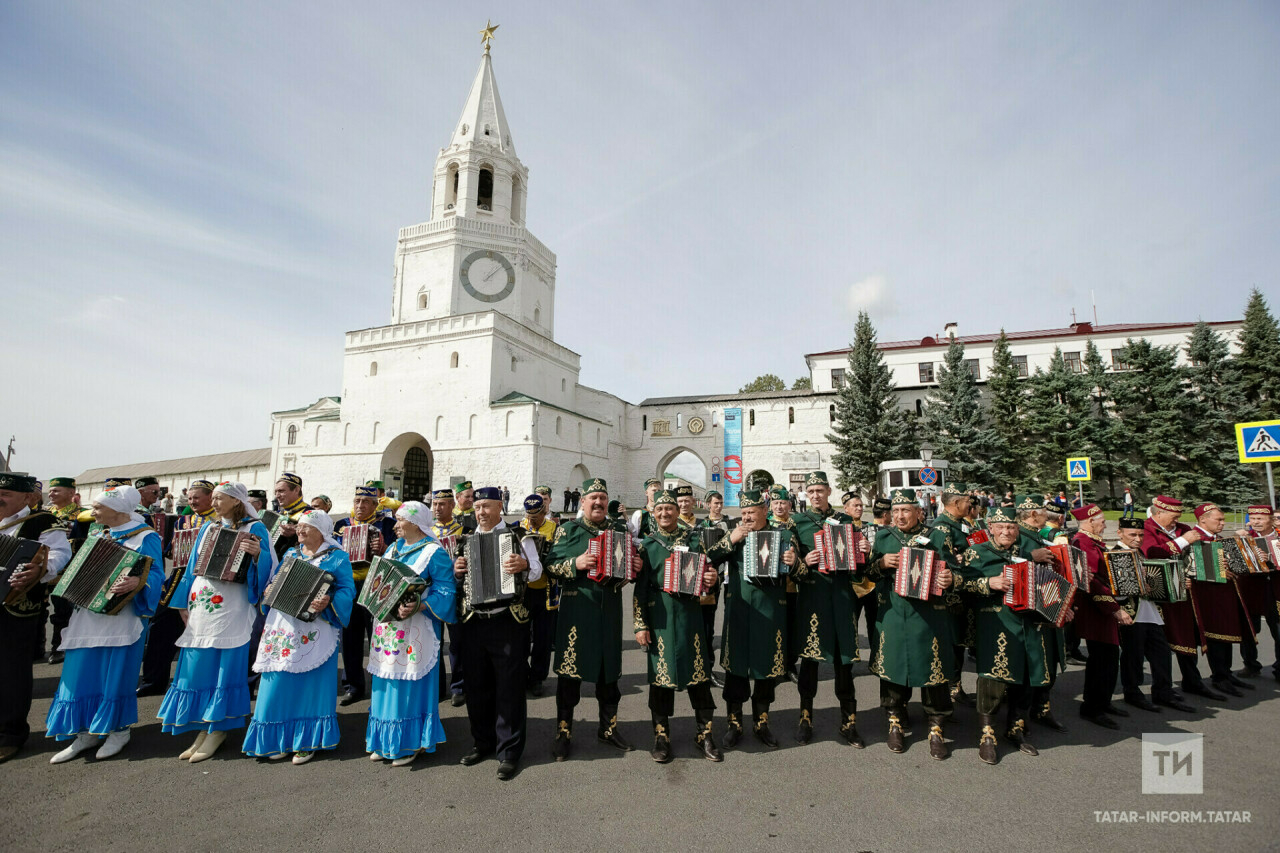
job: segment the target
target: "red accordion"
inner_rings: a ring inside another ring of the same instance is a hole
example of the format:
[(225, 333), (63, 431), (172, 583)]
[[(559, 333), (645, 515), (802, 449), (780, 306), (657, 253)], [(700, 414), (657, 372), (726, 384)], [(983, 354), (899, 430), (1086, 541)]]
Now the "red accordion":
[(671, 551), (663, 565), (662, 584), (663, 591), (667, 593), (702, 597), (710, 591), (710, 585), (704, 582), (709, 564), (704, 554), (685, 550)]
[(1054, 557), (1051, 567), (1054, 571), (1067, 580), (1077, 589), (1082, 592), (1088, 592), (1090, 586), (1091, 574), (1088, 564), (1087, 556), (1083, 550), (1065, 543), (1048, 546)]
[(596, 558), (596, 565), (587, 574), (591, 580), (603, 583), (613, 581), (633, 581), (638, 573), (640, 557), (628, 532), (622, 531), (606, 530), (589, 541), (587, 553)]
[(341, 538), (343, 549), (348, 555), (353, 567), (368, 566), (374, 556), (379, 556), (384, 549), (380, 532), (373, 524), (350, 523), (341, 531)]
[(171, 540), (171, 554), (172, 562), (175, 567), (185, 567), (190, 558), (200, 531), (200, 527), (189, 527), (182, 529), (178, 529), (173, 532)]
[(967, 540), (968, 544), (972, 546), (989, 542), (990, 538), (988, 531), (984, 529), (977, 529), (968, 535)]
[(1077, 589), (1071, 582), (1049, 566), (1027, 561), (1004, 566), (1003, 577), (1005, 586), (1004, 603), (1013, 610), (1023, 612), (1030, 611), (1060, 628), (1067, 621)]
[(945, 592), (940, 583), (940, 569), (946, 568), (938, 554), (930, 549), (911, 547), (905, 547), (899, 553), (899, 565), (894, 576), (894, 590), (900, 597), (922, 600), (942, 596)]
[(862, 550), (863, 535), (850, 524), (824, 524), (814, 534), (814, 546), (820, 556), (819, 571), (825, 574), (840, 572), (851, 571), (865, 562), (865, 555)]

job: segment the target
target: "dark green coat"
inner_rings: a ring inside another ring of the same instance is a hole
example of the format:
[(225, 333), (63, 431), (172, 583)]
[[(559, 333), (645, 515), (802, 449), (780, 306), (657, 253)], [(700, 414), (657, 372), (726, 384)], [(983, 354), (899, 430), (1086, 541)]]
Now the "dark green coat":
[[(965, 554), (969, 548), (967, 526), (967, 520), (954, 518), (943, 511), (935, 519), (929, 530), (929, 537), (934, 549), (940, 553), (947, 565), (953, 572), (958, 573), (963, 563)], [(945, 601), (955, 621), (955, 633), (958, 644), (970, 646), (975, 642), (976, 624), (973, 614), (971, 599), (961, 591), (958, 583), (948, 591)]]
[(795, 523), (794, 532), (799, 543), (799, 560), (793, 570), (792, 577), (797, 587), (796, 611), (794, 621), (793, 647), (800, 658), (846, 664), (860, 660), (854, 608), (856, 597), (853, 587), (856, 578), (854, 572), (826, 574), (804, 564), (803, 559), (814, 547), (814, 533), (830, 518), (842, 523), (852, 523), (852, 519), (845, 513), (829, 509), (825, 512), (810, 511), (793, 514), (791, 518)]
[(954, 621), (943, 600), (922, 601), (900, 597), (893, 589), (896, 570), (884, 564), (884, 556), (898, 553), (906, 546), (932, 548), (927, 537), (928, 531), (922, 525), (906, 533), (892, 526), (883, 527), (877, 533), (875, 545), (868, 561), (866, 575), (876, 581), (877, 609), (876, 628), (880, 636), (877, 653), (870, 667), (872, 673), (891, 683), (911, 687), (945, 685), (954, 665)]
[(707, 682), (713, 656), (698, 597), (665, 593), (662, 588), (662, 574), (664, 562), (675, 547), (684, 546), (691, 552), (702, 553), (700, 540), (691, 529), (682, 527), (669, 536), (656, 528), (642, 543), (640, 550), (642, 567), (636, 582), (634, 601), (634, 628), (636, 632), (647, 630), (653, 635), (647, 654), (649, 684), (678, 689)]
[(557, 654), (556, 671), (559, 675), (591, 682), (614, 682), (620, 677), (622, 648), (622, 591), (616, 585), (598, 583), (589, 579), (586, 571), (577, 570), (573, 562), (587, 550), (590, 539), (606, 529), (626, 529), (607, 520), (601, 527), (595, 527), (584, 519), (573, 519), (558, 526), (551, 548), (546, 569), (561, 585), (556, 644)]
[(981, 676), (1014, 684), (1041, 686), (1051, 685), (1056, 650), (1060, 632), (1052, 625), (1033, 616), (1014, 611), (1003, 604), (1003, 592), (989, 589), (987, 579), (1002, 574), (1005, 566), (1020, 556), (1019, 543), (1009, 550), (1000, 550), (993, 541), (976, 545), (969, 550), (963, 570), (964, 589), (979, 602), (977, 616), (977, 672)]
[[(787, 620), (785, 579), (749, 581), (743, 575), (743, 542), (733, 543), (726, 537), (712, 547), (709, 556), (715, 565), (728, 567), (724, 587), (724, 610), (721, 645), (721, 665), (728, 672), (744, 677), (757, 679), (781, 677), (786, 674), (786, 638)], [(770, 524), (767, 529), (788, 530), (783, 526)]]
[[(1030, 560), (1033, 551), (1042, 547), (1047, 547), (1053, 543), (1042, 537), (1040, 530), (1018, 523), (1019, 539), (1017, 545), (1020, 557)], [(1052, 661), (1050, 665), (1051, 672), (1058, 668), (1066, 671), (1066, 654), (1065, 631), (1049, 624), (1048, 629), (1053, 631), (1056, 639), (1048, 645)]]

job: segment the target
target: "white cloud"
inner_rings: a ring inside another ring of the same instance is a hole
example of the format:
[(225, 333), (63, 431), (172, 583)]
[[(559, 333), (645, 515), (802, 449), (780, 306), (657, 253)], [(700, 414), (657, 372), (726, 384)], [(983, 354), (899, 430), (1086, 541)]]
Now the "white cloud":
[(896, 306), (890, 286), (886, 277), (880, 274), (875, 274), (859, 280), (850, 286), (847, 295), (847, 300), (850, 313), (855, 316), (862, 310), (876, 317), (893, 316), (896, 312)]

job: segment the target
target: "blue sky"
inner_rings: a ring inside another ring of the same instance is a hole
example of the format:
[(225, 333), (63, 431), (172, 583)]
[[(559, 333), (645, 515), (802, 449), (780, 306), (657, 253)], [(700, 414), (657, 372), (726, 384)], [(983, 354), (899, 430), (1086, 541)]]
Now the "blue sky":
[(12, 3), (0, 4), (0, 253), (9, 365), (0, 395), (0, 428), (18, 437), (14, 466), (49, 476), (94, 466), (266, 446), (270, 412), (340, 392), (342, 331), (387, 323), (396, 228), (427, 220), (434, 156), (447, 141), (477, 66), (485, 15), (500, 23), (493, 61), (518, 152), (530, 171), (528, 226), (558, 255), (557, 340), (583, 355), (582, 382), (636, 402), (647, 396), (731, 391), (764, 371), (792, 380), (804, 372), (803, 354), (846, 345), (858, 307), (869, 309), (883, 340), (923, 337), (954, 319), (967, 332), (1064, 326), (1096, 293), (1102, 322), (1236, 318), (1254, 285), (1275, 296), (1280, 257), (1280, 159), (1274, 155), (1280, 122), (1280, 6), (1268, 3), (872, 4), (493, 4), (488, 8), (416, 3)]

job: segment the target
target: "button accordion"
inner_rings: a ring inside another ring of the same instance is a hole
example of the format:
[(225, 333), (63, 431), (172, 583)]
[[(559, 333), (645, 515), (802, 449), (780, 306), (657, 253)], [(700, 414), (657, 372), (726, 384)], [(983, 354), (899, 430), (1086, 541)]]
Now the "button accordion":
[(710, 526), (712, 527), (700, 528), (696, 531), (700, 539), (702, 547), (704, 553), (706, 553), (729, 534), (723, 527), (715, 526)]
[(466, 537), (463, 548), (467, 566), (464, 579), (465, 599), (467, 606), (472, 609), (508, 604), (521, 598), (523, 591), (523, 583), (519, 575), (508, 574), (503, 567), (504, 560), (517, 553), (518, 541), (514, 533), (506, 529), (483, 533), (472, 533)]
[(603, 583), (613, 581), (624, 582), (634, 580), (638, 572), (640, 558), (631, 536), (625, 531), (606, 530), (589, 541), (587, 553), (596, 558), (596, 566), (588, 571), (589, 579)]
[(37, 580), (47, 572), (47, 563), (48, 547), (37, 541), (0, 534), (0, 602), (11, 604), (17, 601), (22, 594), (11, 587), (11, 578), (17, 572), (19, 567), (31, 563), (35, 564), (39, 573)]
[(279, 513), (269, 510), (263, 510), (259, 512), (259, 519), (268, 530), (270, 544), (274, 547), (281, 535), (283, 526), (292, 523), (288, 513)]
[(342, 549), (347, 553), (354, 568), (365, 568), (369, 566), (376, 549), (374, 537), (378, 532), (376, 527), (367, 523), (352, 523), (345, 525), (341, 533)]
[(1249, 538), (1237, 538), (1231, 541), (1239, 552), (1248, 572), (1253, 573), (1271, 572), (1271, 566), (1269, 562), (1270, 556), (1261, 539)]
[(416, 604), (430, 584), (405, 563), (386, 557), (376, 556), (372, 559), (365, 583), (356, 603), (368, 610), (375, 622), (389, 622), (399, 620), (398, 610), (402, 603)]
[(1204, 582), (1223, 583), (1227, 581), (1226, 570), (1243, 571), (1243, 560), (1236, 549), (1233, 556), (1224, 546), (1233, 543), (1227, 542), (1196, 542), (1189, 546), (1187, 553), (1189, 573), (1193, 580)]
[(1138, 576), (1138, 581), (1141, 588), (1140, 596), (1156, 603), (1173, 603), (1187, 601), (1189, 593), (1186, 587), (1187, 567), (1180, 560), (1172, 559), (1141, 560)]
[(684, 549), (679, 549), (671, 552), (664, 562), (662, 572), (662, 588), (665, 593), (702, 597), (709, 592), (711, 586), (704, 582), (709, 564), (704, 554)]
[(967, 535), (967, 541), (970, 547), (980, 544), (984, 544), (990, 541), (989, 531), (983, 529), (978, 529)]
[(172, 562), (175, 567), (185, 567), (194, 551), (196, 542), (199, 536), (200, 525), (176, 530), (172, 533), (170, 552)]
[(1015, 611), (1030, 612), (1060, 628), (1065, 623), (1071, 611), (1071, 605), (1077, 590), (1073, 584), (1048, 565), (1027, 561), (1004, 566), (1003, 575), (1005, 587), (1004, 603)]
[(1081, 549), (1066, 543), (1048, 546), (1054, 557), (1052, 568), (1069, 581), (1081, 592), (1088, 593), (1090, 585), (1091, 574), (1086, 553)]
[(899, 565), (894, 576), (894, 590), (900, 597), (920, 600), (940, 597), (946, 593), (940, 584), (940, 569), (945, 567), (937, 553), (930, 549), (907, 546), (899, 551)]
[(1142, 595), (1143, 591), (1141, 583), (1142, 561), (1137, 551), (1127, 549), (1119, 549), (1105, 552), (1104, 559), (1107, 585), (1111, 594), (1118, 597), (1129, 597)]
[[(152, 565), (152, 560), (105, 537), (96, 537), (86, 541), (63, 571), (52, 594), (91, 612), (113, 615), (119, 613), (145, 584)], [(132, 591), (118, 595), (111, 594), (110, 589), (118, 579), (135, 576), (140, 581)]]
[(249, 569), (256, 558), (244, 551), (247, 541), (257, 539), (252, 533), (244, 530), (239, 531), (215, 523), (205, 535), (196, 556), (195, 564), (192, 570), (194, 576), (216, 581), (235, 583), (245, 583)]
[(860, 547), (864, 536), (850, 524), (824, 524), (814, 533), (814, 545), (819, 554), (819, 571), (825, 574), (852, 571), (865, 562), (865, 556)]
[(279, 568), (262, 600), (263, 605), (280, 611), (286, 615), (308, 623), (314, 621), (319, 614), (311, 610), (312, 604), (323, 596), (331, 596), (336, 580), (334, 575), (303, 559), (296, 557), (286, 557), (281, 563)]
[(1274, 532), (1261, 537), (1257, 537), (1252, 540), (1265, 556), (1273, 571), (1280, 571), (1280, 538)]
[(743, 577), (749, 580), (758, 579), (777, 579), (789, 574), (789, 568), (782, 560), (783, 553), (789, 545), (789, 532), (780, 530), (758, 530), (749, 532), (743, 540)]

